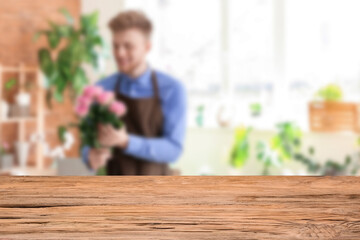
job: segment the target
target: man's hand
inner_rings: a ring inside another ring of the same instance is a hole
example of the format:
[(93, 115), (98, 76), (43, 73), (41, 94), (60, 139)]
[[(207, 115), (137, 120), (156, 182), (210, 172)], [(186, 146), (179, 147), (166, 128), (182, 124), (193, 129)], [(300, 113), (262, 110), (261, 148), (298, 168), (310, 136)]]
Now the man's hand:
[(102, 149), (90, 149), (89, 154), (89, 164), (91, 168), (97, 171), (100, 168), (106, 165), (106, 163), (109, 159), (111, 157), (111, 153), (110, 149), (104, 148), (100, 148)]
[(100, 144), (100, 145), (108, 147), (119, 147), (123, 149), (127, 147), (129, 139), (125, 126), (123, 127), (119, 130), (115, 129), (113, 126), (108, 124), (109, 125), (100, 125), (98, 129), (98, 140)]

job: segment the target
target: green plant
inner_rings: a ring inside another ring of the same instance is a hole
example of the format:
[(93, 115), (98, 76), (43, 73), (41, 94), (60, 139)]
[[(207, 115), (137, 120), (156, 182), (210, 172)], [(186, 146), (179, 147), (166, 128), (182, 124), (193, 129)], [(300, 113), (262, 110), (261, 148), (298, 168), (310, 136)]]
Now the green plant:
[(278, 133), (272, 137), (268, 143), (262, 141), (258, 142), (256, 147), (257, 153), (257, 160), (263, 163), (263, 175), (269, 175), (269, 168), (272, 166), (278, 167), (283, 165), (284, 162), (292, 159), (293, 155), (298, 151), (301, 143), (301, 139), (302, 133), (300, 129), (294, 124), (290, 122), (286, 122), (277, 124)]
[(15, 78), (12, 78), (8, 80), (5, 84), (5, 88), (6, 90), (10, 90), (16, 85), (17, 81)]
[(256, 156), (257, 160), (261, 162), (263, 165), (262, 175), (269, 175), (270, 172), (269, 169), (271, 166), (278, 167), (283, 164), (280, 162), (278, 157), (276, 156), (267, 143), (261, 141), (257, 143), (256, 148)]
[[(309, 173), (313, 174), (328, 175), (355, 175), (360, 168), (360, 165), (358, 161), (354, 161), (351, 156), (346, 156), (346, 157), (343, 163), (329, 159), (323, 164), (314, 158), (315, 151), (314, 147), (309, 147), (307, 153), (301, 152), (302, 134), (303, 136), (301, 129), (296, 124), (289, 122), (284, 122), (277, 125), (278, 132), (271, 138), (269, 142), (259, 141), (256, 146), (256, 156), (258, 161), (262, 162), (263, 166), (262, 175), (269, 175), (270, 171), (269, 170), (270, 167), (282, 167), (285, 163), (294, 160), (304, 165)], [(247, 159), (249, 155), (248, 151), (249, 147), (248, 142), (244, 155)], [(240, 168), (243, 165), (239, 164)]]
[(293, 154), (299, 150), (301, 144), (301, 140), (302, 134), (301, 129), (294, 124), (290, 122), (283, 122), (285, 123), (280, 123), (277, 125), (278, 133), (273, 137), (272, 138), (270, 142), (271, 146), (271, 149), (276, 152), (280, 160), (283, 161), (289, 160), (291, 159)]
[(324, 164), (320, 164), (319, 161), (313, 158), (315, 151), (314, 147), (309, 147), (308, 154), (304, 153), (300, 151), (301, 142), (301, 138), (302, 134), (300, 129), (295, 124), (291, 123), (282, 123), (277, 126), (279, 126), (279, 130), (275, 137), (280, 140), (278, 145), (282, 147), (278, 148), (273, 148), (277, 153), (281, 153), (277, 156), (283, 156), (282, 153), (286, 152), (285, 156), (289, 159), (292, 159), (296, 161), (301, 163), (306, 166), (308, 172), (313, 174), (328, 175), (355, 174), (359, 167), (358, 165), (352, 165), (352, 159), (350, 156), (346, 156), (345, 160), (342, 164), (336, 161), (329, 159)]
[[(14, 88), (17, 84), (18, 80), (17, 78), (10, 78), (5, 84), (5, 90), (9, 91), (10, 90)], [(26, 81), (25, 84), (25, 89), (29, 91), (33, 88), (35, 84), (31, 81)]]
[[(60, 11), (66, 19), (66, 23), (60, 25), (49, 20), (50, 30), (38, 31), (34, 38), (37, 39), (42, 35), (46, 37), (48, 42), (49, 47), (39, 49), (38, 56), (40, 67), (46, 77), (47, 95), (47, 101), (49, 105), (52, 98), (60, 102), (63, 100), (64, 91), (69, 88), (72, 98), (81, 93), (83, 88), (89, 81), (84, 69), (84, 64), (90, 64), (93, 68), (98, 68), (100, 58), (102, 57), (101, 51), (104, 46), (104, 42), (99, 33), (97, 25), (98, 19), (98, 12), (93, 13), (81, 16), (79, 27), (76, 27), (74, 19), (66, 9), (61, 9)], [(65, 45), (60, 49), (60, 43)]]
[(335, 84), (330, 84), (326, 86), (318, 91), (316, 95), (325, 101), (341, 101), (343, 98), (343, 93), (341, 87)]
[(234, 167), (238, 168), (243, 166), (249, 156), (249, 146), (250, 146), (248, 137), (251, 130), (250, 128), (240, 127), (242, 128), (237, 128), (235, 132), (235, 142), (231, 152), (230, 160), (230, 164)]
[(252, 103), (254, 104), (250, 104), (250, 111), (252, 115), (253, 116), (257, 116), (261, 115), (262, 109), (262, 107), (260, 103)]

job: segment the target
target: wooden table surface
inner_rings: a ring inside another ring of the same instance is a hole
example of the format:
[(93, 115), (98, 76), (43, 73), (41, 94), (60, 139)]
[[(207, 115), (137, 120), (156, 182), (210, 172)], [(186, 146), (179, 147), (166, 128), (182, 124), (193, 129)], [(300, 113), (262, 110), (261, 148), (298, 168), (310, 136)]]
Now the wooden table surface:
[(333, 239), (360, 239), (360, 177), (272, 177), (212, 176), (102, 176), (80, 177), (34, 177), (0, 177), (0, 239), (187, 239)]

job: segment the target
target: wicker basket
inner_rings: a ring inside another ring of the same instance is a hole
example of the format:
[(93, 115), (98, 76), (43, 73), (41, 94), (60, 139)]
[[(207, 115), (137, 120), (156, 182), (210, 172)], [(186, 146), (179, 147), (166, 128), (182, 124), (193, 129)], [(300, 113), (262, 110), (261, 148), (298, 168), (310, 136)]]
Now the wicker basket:
[(337, 132), (342, 131), (359, 132), (359, 104), (354, 103), (338, 102), (334, 102), (326, 101), (324, 102), (311, 102), (309, 105), (309, 123), (311, 131), (318, 132)]

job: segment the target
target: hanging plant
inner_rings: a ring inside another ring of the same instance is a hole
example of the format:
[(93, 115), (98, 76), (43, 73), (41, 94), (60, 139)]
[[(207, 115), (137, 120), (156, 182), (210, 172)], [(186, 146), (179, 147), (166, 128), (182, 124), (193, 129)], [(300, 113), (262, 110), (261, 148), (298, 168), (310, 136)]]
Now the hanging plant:
[(104, 42), (99, 33), (97, 25), (98, 21), (98, 11), (81, 17), (78, 28), (75, 24), (74, 19), (66, 9), (61, 9), (60, 11), (66, 19), (66, 23), (60, 24), (50, 21), (49, 20), (50, 30), (38, 31), (34, 38), (37, 39), (41, 36), (47, 37), (48, 47), (39, 49), (38, 54), (38, 58), (40, 67), (45, 76), (47, 91), (47, 101), (50, 106), (51, 99), (53, 98), (59, 102), (63, 102), (64, 92), (67, 88), (74, 100), (80, 94), (83, 89), (89, 82), (89, 81), (84, 69), (84, 65), (88, 64), (95, 68), (99, 69), (99, 65), (100, 61), (103, 56)]

